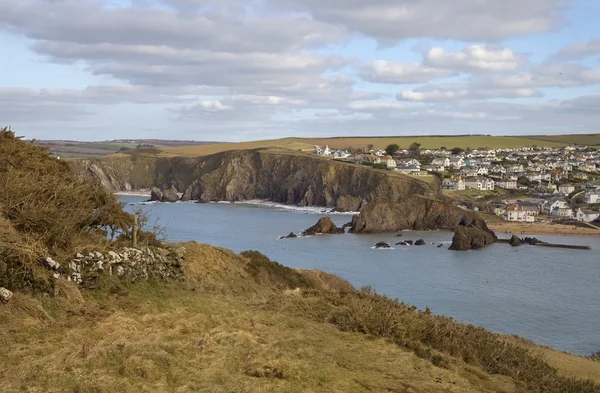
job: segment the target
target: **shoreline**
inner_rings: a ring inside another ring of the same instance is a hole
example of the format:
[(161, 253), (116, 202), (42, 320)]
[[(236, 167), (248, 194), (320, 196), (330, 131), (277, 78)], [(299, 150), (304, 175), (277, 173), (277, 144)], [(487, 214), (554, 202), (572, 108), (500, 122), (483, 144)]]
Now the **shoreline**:
[(151, 195), (152, 194), (148, 191), (120, 191), (118, 192), (114, 192), (113, 195), (122, 196), (131, 196), (150, 197)]
[(516, 235), (525, 234), (554, 235), (581, 236), (600, 236), (600, 229), (596, 230), (592, 228), (584, 228), (571, 225), (559, 224), (551, 224), (531, 223), (527, 224), (517, 223), (487, 223), (488, 227), (498, 235), (503, 233)]

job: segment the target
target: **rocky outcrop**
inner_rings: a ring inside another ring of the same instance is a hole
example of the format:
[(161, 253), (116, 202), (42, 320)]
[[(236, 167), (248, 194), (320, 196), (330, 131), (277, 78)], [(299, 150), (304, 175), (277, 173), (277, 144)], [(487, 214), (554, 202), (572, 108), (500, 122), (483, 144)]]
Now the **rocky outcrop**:
[(417, 240), (414, 244), (416, 245), (414, 246), (421, 246), (425, 245), (425, 241), (422, 239)]
[(297, 235), (294, 233), (292, 232), (286, 236), (280, 236), (279, 239), (288, 239), (297, 238)]
[(315, 225), (305, 230), (302, 234), (304, 236), (309, 236), (319, 234), (344, 234), (345, 232), (343, 228), (337, 227), (329, 217), (321, 217)]
[(403, 230), (455, 229), (460, 225), (468, 226), (475, 222), (483, 221), (477, 214), (454, 206), (448, 202), (416, 195), (405, 198), (398, 202), (382, 199), (378, 199), (368, 204), (358, 215), (354, 216), (351, 231), (355, 233), (370, 233), (397, 232)]
[(172, 189), (165, 189), (163, 190), (157, 187), (153, 187), (151, 190), (151, 201), (163, 202), (167, 202), (171, 203), (179, 201), (180, 199), (176, 192)]
[(461, 251), (475, 250), (483, 248), (494, 243), (496, 239), (494, 232), (487, 228), (487, 225), (482, 221), (475, 221), (468, 225), (460, 225), (456, 228), (452, 243), (449, 248), (450, 250)]
[(514, 247), (517, 247), (522, 245), (523, 244), (520, 238), (515, 235), (513, 235), (509, 241), (509, 244)]
[(390, 245), (384, 242), (379, 242), (374, 245), (374, 248), (379, 249), (387, 249), (391, 248)]
[(327, 206), (343, 211), (359, 211), (376, 198), (384, 198), (394, 201), (399, 201), (411, 195), (438, 196), (439, 187), (396, 173), (377, 171), (367, 167), (298, 154), (279, 154), (258, 150), (221, 152), (210, 156), (191, 158), (181, 157), (163, 158), (132, 153), (99, 160), (73, 160), (73, 170), (81, 176), (91, 176), (97, 179), (110, 191), (148, 190), (155, 187), (183, 192), (182, 200), (213, 201), (219, 200), (236, 201), (259, 199), (300, 206)]

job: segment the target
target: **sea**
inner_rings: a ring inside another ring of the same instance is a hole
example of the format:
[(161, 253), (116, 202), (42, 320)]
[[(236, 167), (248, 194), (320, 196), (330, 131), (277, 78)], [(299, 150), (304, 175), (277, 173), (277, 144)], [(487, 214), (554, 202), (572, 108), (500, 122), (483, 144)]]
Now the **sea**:
[[(231, 249), (235, 251), (258, 250), (273, 260), (292, 268), (317, 269), (338, 275), (358, 288), (369, 285), (380, 293), (423, 309), (427, 307), (435, 314), (451, 317), (458, 321), (481, 326), (498, 333), (521, 336), (537, 343), (580, 355), (587, 355), (600, 350), (600, 237), (535, 235), (543, 241), (566, 244), (590, 245), (593, 250), (572, 250), (527, 246), (514, 248), (506, 244), (496, 244), (478, 251), (458, 252), (448, 250), (453, 234), (449, 231), (402, 231), (400, 238), (393, 234), (361, 235), (321, 235), (291, 239), (278, 239), (292, 232), (298, 233), (316, 223), (321, 216), (329, 216), (339, 226), (351, 221), (352, 214), (330, 213), (327, 208), (286, 206), (262, 201), (250, 201), (242, 203), (148, 203), (145, 196), (121, 196), (128, 210), (141, 209), (147, 211), (152, 222), (165, 226), (169, 241), (195, 241)], [(424, 239), (426, 246), (403, 246), (395, 244), (401, 241)], [(379, 241), (390, 243), (391, 249), (373, 249)]]

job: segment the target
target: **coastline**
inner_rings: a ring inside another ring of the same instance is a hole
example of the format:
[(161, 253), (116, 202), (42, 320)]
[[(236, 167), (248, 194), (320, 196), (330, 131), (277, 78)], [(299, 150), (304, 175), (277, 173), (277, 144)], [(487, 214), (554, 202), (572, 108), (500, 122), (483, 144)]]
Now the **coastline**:
[(529, 234), (552, 235), (590, 236), (600, 236), (600, 229), (596, 230), (592, 228), (584, 228), (571, 225), (555, 224), (529, 223), (529, 224), (506, 222), (508, 223), (489, 223), (487, 224), (489, 228), (498, 234), (506, 233), (509, 234)]
[(150, 197), (151, 195), (152, 194), (148, 191), (121, 191), (119, 192), (115, 192), (112, 194), (119, 196), (131, 196)]

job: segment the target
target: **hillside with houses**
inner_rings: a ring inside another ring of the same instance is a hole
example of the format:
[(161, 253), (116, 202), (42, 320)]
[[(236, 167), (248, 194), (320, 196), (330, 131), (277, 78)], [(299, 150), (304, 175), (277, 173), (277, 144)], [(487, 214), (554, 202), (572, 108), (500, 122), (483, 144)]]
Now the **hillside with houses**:
[(507, 221), (528, 223), (539, 222), (563, 223), (576, 221), (590, 223), (600, 221), (600, 150), (585, 146), (547, 147), (491, 148), (464, 149), (459, 148), (421, 149), (419, 143), (414, 143), (406, 150), (392, 144), (385, 149), (378, 149), (368, 146), (363, 149), (331, 149), (327, 146), (317, 146), (306, 152), (322, 157), (398, 172), (423, 179), (437, 177), (441, 180), (442, 193), (459, 201), (469, 201), (459, 206), (495, 215)]

